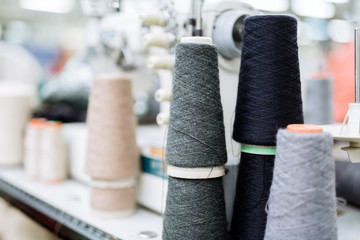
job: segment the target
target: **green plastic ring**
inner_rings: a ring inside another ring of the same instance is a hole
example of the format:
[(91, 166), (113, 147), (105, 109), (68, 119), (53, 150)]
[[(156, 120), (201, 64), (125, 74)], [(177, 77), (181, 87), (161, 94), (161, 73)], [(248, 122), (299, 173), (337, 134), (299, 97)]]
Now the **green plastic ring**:
[(264, 146), (248, 145), (242, 144), (241, 147), (241, 152), (252, 154), (263, 155), (276, 155), (276, 147), (272, 146)]

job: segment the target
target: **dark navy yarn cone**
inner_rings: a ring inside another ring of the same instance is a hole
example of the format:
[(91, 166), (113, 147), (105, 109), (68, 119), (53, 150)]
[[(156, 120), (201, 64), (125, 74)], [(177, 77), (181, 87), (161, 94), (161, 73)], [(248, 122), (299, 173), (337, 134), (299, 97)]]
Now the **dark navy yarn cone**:
[[(283, 15), (260, 15), (246, 18), (244, 31), (236, 110), (233, 134), (234, 140), (243, 144), (266, 146), (276, 146), (276, 134), (279, 129), (293, 123), (303, 123), (303, 118), (297, 40), (297, 22), (295, 18)], [(247, 153), (242, 153), (237, 184), (233, 216), (230, 233), (232, 239), (251, 240), (263, 240), (265, 231), (267, 215), (265, 209), (269, 194), (272, 178), (275, 156)]]
[(265, 15), (249, 17), (245, 20), (245, 24), (239, 81), (238, 94), (233, 134), (233, 137), (237, 142), (258, 145), (275, 146), (277, 130), (281, 128), (285, 128), (288, 124), (303, 122), (300, 75), (299, 68), (297, 38), (297, 23), (295, 18), (289, 16), (273, 15)]

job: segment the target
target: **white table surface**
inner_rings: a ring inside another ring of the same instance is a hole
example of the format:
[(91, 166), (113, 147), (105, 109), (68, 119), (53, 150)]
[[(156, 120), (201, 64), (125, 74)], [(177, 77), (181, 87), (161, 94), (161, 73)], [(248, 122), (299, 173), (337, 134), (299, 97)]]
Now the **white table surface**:
[(45, 202), (99, 229), (123, 240), (132, 240), (143, 239), (138, 236), (139, 233), (143, 231), (149, 231), (154, 232), (159, 236), (151, 240), (161, 240), (162, 222), (162, 217), (159, 215), (150, 211), (140, 208), (138, 208), (134, 216), (112, 220), (105, 220), (97, 218), (92, 215), (91, 209), (89, 204), (90, 188), (78, 182), (70, 180), (60, 183), (51, 185), (35, 181), (29, 180), (21, 168), (16, 168), (14, 169), (0, 169), (0, 178), (20, 189)]
[[(135, 215), (126, 218), (113, 220), (103, 220), (92, 216), (89, 204), (89, 195), (90, 191), (89, 187), (75, 181), (69, 180), (62, 183), (50, 185), (28, 179), (21, 168), (15, 168), (13, 169), (0, 169), (0, 178), (20, 189), (45, 202), (87, 223), (119, 238), (125, 240), (139, 240), (144, 239), (139, 237), (139, 233), (143, 231), (149, 231), (154, 232), (159, 236), (151, 239), (156, 240), (161, 240), (162, 222), (162, 217), (155, 213), (138, 207)], [(349, 206), (341, 207), (342, 214), (338, 216), (338, 240), (360, 240), (360, 208)]]

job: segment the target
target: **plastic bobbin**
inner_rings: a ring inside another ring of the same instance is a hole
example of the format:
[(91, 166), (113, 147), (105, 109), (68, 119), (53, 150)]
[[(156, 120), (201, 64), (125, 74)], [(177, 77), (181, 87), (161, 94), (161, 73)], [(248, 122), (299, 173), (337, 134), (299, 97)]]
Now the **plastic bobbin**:
[(161, 126), (165, 125), (169, 123), (170, 113), (168, 112), (161, 112), (157, 115), (156, 120), (157, 124)]
[(221, 177), (225, 175), (225, 167), (223, 166), (207, 167), (201, 167), (189, 168), (179, 167), (167, 164), (167, 175), (178, 178), (189, 179), (203, 179), (216, 178)]
[(140, 19), (143, 25), (150, 26), (152, 25), (157, 26), (164, 26), (167, 24), (167, 20), (165, 16), (160, 12), (147, 12), (149, 13), (145, 13), (141, 15), (140, 14)]
[(322, 133), (323, 131), (322, 127), (318, 126), (319, 125), (303, 124), (291, 124), (286, 127), (287, 131), (295, 133)]
[(170, 55), (166, 55), (168, 56), (152, 56), (148, 58), (147, 63), (148, 68), (153, 69), (167, 69), (171, 70), (174, 68), (175, 62), (175, 57)]
[(164, 33), (149, 33), (145, 35), (144, 34), (143, 40), (144, 44), (148, 46), (158, 47), (165, 48), (170, 48), (173, 41), (169, 35), (170, 34)]
[(167, 102), (171, 101), (172, 93), (173, 92), (169, 89), (161, 88), (156, 91), (154, 96), (156, 101), (159, 102)]
[(182, 38), (181, 39), (181, 43), (190, 43), (207, 44), (212, 45), (213, 43), (212, 39), (209, 37), (184, 37)]

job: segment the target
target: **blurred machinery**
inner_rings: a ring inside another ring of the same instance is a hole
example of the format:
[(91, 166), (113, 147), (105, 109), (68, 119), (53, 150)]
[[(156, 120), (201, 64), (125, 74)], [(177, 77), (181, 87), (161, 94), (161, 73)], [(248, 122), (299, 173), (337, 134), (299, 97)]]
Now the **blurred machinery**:
[[(220, 86), (222, 95), (222, 99), (226, 132), (226, 138), (229, 154), (229, 159), (237, 159), (232, 152), (238, 152), (237, 147), (231, 145), (231, 135), (232, 115), (235, 109), (238, 78), (240, 63), (243, 23), (246, 16), (258, 14), (251, 6), (240, 1), (230, 0), (193, 0), (188, 2), (188, 13), (184, 16), (179, 13), (175, 14), (173, 12), (177, 9), (168, 10), (176, 5), (170, 1), (168, 7), (161, 11), (148, 13), (144, 13), (141, 18), (144, 25), (150, 26), (148, 29), (149, 33), (144, 36), (144, 43), (151, 47), (167, 49), (166, 53), (157, 51), (155, 56), (151, 56), (148, 60), (148, 67), (159, 70), (160, 82), (161, 89), (156, 94), (157, 100), (161, 102), (161, 111), (157, 119), (159, 124), (164, 124), (168, 123), (169, 102), (171, 95), (171, 88), (174, 47), (181, 37), (188, 36), (202, 36), (211, 37), (218, 49), (219, 53)], [(163, 73), (164, 68), (171, 72), (167, 75)], [(173, 26), (183, 26), (183, 28), (177, 27)], [(166, 29), (171, 29), (170, 33)]]

